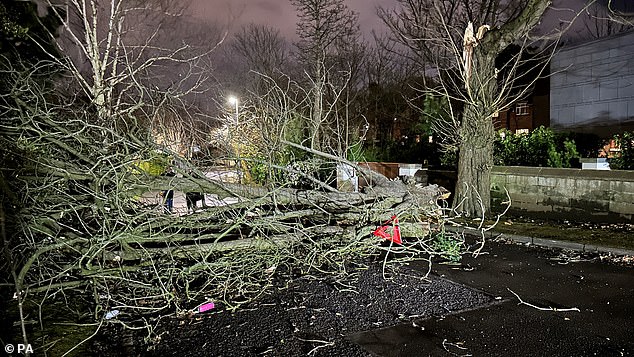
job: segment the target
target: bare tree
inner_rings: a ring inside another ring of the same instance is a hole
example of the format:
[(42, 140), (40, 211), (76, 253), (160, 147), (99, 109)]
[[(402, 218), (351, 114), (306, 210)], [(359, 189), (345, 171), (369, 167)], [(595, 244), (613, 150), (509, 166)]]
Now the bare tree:
[[(304, 71), (307, 77), (310, 90), (310, 104), (308, 126), (308, 135), (311, 149), (326, 149), (343, 154), (346, 149), (338, 144), (347, 142), (345, 137), (348, 133), (348, 108), (344, 105), (344, 111), (340, 113), (336, 104), (347, 99), (350, 93), (345, 90), (351, 87), (360, 68), (360, 56), (362, 49), (359, 43), (360, 34), (358, 26), (358, 15), (349, 9), (342, 0), (291, 0), (292, 4), (296, 7), (300, 19), (296, 29), (300, 39), (297, 45), (299, 63), (305, 67)], [(330, 144), (333, 137), (336, 145)]]
[(393, 11), (382, 10), (381, 16), (399, 41), (412, 50), (422, 52), (418, 57), (429, 59), (420, 68), (437, 72), (436, 78), (441, 88), (437, 93), (448, 98), (450, 123), (443, 122), (444, 134), (452, 139), (459, 151), (458, 180), (454, 201), (456, 212), (479, 216), (490, 210), (490, 172), (493, 165), (494, 114), (510, 103), (509, 96), (513, 87), (516, 96), (526, 93), (525, 89), (517, 91), (514, 79), (518, 72), (522, 51), (500, 66), (496, 62), (500, 54), (512, 44), (518, 44), (524, 49), (530, 43), (527, 36), (539, 22), (550, 1), (530, 0), (522, 2), (476, 1), (466, 0), (458, 2), (450, 1), (432, 2), (424, 0), (400, 0), (401, 8)]
[(362, 101), (364, 124), (360, 132), (366, 148), (392, 136), (393, 118), (400, 117), (407, 108), (405, 94), (408, 90), (408, 85), (411, 80), (413, 72), (408, 72), (407, 63), (399, 52), (395, 50), (394, 42), (390, 42), (374, 34), (374, 43), (368, 46), (367, 51), (368, 60), (364, 62), (363, 80), (364, 80)]
[(236, 52), (245, 59), (248, 70), (254, 74), (254, 80), (256, 88), (261, 81), (260, 76), (264, 76), (274, 78), (281, 75), (289, 61), (289, 49), (285, 39), (280, 35), (279, 30), (270, 27), (259, 25), (251, 24), (244, 27), (236, 35), (233, 47)]
[(624, 13), (613, 8), (607, 6), (598, 1), (595, 1), (587, 5), (584, 12), (585, 16), (583, 20), (584, 27), (591, 39), (596, 39), (616, 34), (634, 28), (634, 23), (627, 21), (627, 15)]
[[(144, 117), (149, 122), (161, 121), (160, 113), (165, 113), (164, 105), (174, 103), (203, 90), (209, 72), (205, 60), (210, 51), (223, 39), (218, 34), (212, 43), (200, 46), (183, 41), (183, 37), (194, 37), (190, 29), (206, 30), (208, 39), (209, 28), (201, 28), (181, 17), (186, 3), (171, 1), (149, 1), (94, 0), (88, 1), (64, 0), (46, 0), (51, 12), (63, 24), (59, 38), (52, 38), (57, 44), (59, 52), (64, 55), (61, 60), (51, 57), (66, 69), (71, 85), (78, 84), (97, 111), (100, 125), (110, 124), (116, 130), (129, 130), (136, 126), (134, 118)], [(181, 37), (180, 42), (169, 36), (178, 32)]]

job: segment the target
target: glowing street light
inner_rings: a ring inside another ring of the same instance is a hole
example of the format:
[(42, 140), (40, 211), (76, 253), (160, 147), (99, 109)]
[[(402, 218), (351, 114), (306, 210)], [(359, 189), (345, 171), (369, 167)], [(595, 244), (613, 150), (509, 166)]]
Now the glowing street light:
[[(240, 142), (235, 142), (236, 163), (237, 171), (240, 182), (242, 182), (243, 174), (243, 170), (241, 170), (243, 163), (240, 159)], [(229, 104), (234, 105), (235, 111), (235, 124), (237, 129), (239, 125), (239, 106), (238, 108), (239, 101), (236, 96), (229, 96), (227, 99)]]
[(237, 127), (239, 123), (239, 112), (238, 105), (239, 101), (237, 97), (233, 96), (229, 96), (231, 97), (228, 97), (228, 103), (232, 105), (234, 105), (235, 111), (235, 121)]

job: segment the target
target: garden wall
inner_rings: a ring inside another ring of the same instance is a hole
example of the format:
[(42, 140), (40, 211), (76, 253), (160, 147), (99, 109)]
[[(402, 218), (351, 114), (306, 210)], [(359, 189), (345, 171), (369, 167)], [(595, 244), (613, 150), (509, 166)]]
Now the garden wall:
[[(534, 167), (496, 166), (492, 169), (491, 182), (491, 195), (494, 208), (500, 207), (506, 198), (505, 187), (512, 201), (511, 211), (518, 213), (528, 213), (534, 216), (544, 216), (548, 218), (582, 220), (601, 222), (634, 222), (634, 171), (618, 170), (590, 170)], [(416, 172), (416, 180), (423, 184), (437, 184), (455, 192), (456, 172), (451, 170), (423, 169)], [(399, 163), (363, 163), (363, 165), (390, 178), (398, 177)], [(360, 188), (368, 184), (359, 180)]]
[(606, 222), (624, 221), (629, 222), (634, 221), (634, 171), (615, 170), (609, 171), (528, 167), (495, 166), (492, 171), (491, 182), (492, 205), (500, 205), (506, 198), (504, 187), (508, 190), (512, 203), (512, 210), (516, 212), (532, 212), (554, 218), (570, 218)]

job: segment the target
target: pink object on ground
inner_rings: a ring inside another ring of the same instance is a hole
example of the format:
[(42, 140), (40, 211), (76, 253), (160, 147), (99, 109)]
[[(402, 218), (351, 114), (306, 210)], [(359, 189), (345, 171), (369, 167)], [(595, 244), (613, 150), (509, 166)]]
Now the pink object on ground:
[(196, 308), (196, 312), (201, 313), (202, 313), (215, 308), (215, 304), (212, 302), (208, 302), (210, 303), (205, 303)]

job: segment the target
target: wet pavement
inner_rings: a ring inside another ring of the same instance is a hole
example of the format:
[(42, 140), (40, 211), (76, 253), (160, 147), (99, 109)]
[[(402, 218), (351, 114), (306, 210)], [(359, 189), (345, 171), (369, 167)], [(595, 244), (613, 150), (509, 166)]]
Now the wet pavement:
[[(510, 244), (503, 242), (490, 242), (485, 249), (485, 253), (476, 258), (465, 256), (459, 266), (436, 264), (432, 272), (438, 276), (482, 291), (496, 298), (494, 304), (472, 310), (444, 315), (387, 328), (354, 334), (347, 337), (375, 356), (634, 356), (634, 267), (619, 265), (576, 255), (559, 254), (560, 250), (544, 249), (526, 244)], [(520, 304), (518, 297), (532, 306)], [(580, 311), (561, 311), (574, 308)]]

